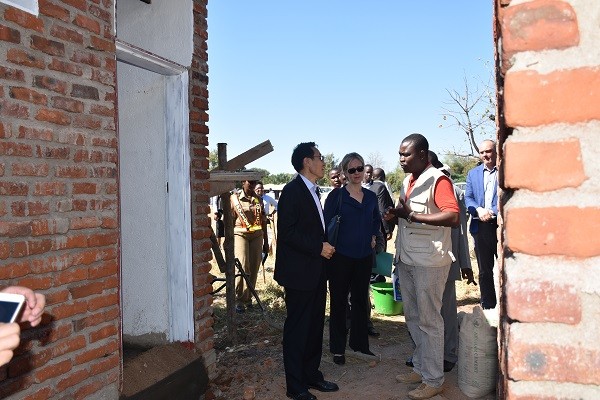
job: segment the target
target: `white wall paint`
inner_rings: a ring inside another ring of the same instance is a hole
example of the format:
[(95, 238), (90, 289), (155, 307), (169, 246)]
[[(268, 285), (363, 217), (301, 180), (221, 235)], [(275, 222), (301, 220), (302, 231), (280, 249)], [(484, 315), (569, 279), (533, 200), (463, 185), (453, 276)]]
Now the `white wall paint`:
[(116, 17), (117, 35), (119, 39), (177, 63), (189, 67), (191, 64), (193, 48), (193, 6), (191, 0), (154, 0), (151, 5), (138, 0), (118, 0), (116, 8)]

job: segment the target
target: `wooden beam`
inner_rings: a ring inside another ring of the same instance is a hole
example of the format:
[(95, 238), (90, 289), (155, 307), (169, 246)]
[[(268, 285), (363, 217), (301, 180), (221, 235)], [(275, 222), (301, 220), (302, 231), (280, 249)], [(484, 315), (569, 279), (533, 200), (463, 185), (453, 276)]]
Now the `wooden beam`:
[(232, 171), (238, 170), (244, 167), (248, 164), (258, 159), (274, 150), (269, 140), (268, 140), (244, 152), (228, 161), (222, 168), (223, 170)]

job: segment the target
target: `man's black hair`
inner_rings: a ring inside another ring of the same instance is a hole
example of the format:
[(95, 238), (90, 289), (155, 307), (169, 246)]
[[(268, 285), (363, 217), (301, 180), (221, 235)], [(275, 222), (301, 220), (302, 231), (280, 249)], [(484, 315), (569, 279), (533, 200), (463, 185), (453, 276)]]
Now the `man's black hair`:
[(438, 169), (443, 167), (443, 164), (440, 162), (436, 153), (430, 150), (428, 152), (428, 157), (433, 167), (438, 168)]
[(306, 143), (301, 143), (296, 146), (293, 151), (291, 158), (291, 162), (295, 170), (299, 173), (303, 168), (303, 162), (304, 158), (311, 158), (315, 154), (313, 148), (317, 147), (316, 146), (315, 142), (304, 142)]
[(418, 152), (422, 150), (426, 152), (428, 152), (429, 148), (428, 142), (426, 138), (422, 135), (417, 133), (414, 133), (409, 135), (401, 142), (410, 142), (414, 144), (416, 152), (417, 151)]

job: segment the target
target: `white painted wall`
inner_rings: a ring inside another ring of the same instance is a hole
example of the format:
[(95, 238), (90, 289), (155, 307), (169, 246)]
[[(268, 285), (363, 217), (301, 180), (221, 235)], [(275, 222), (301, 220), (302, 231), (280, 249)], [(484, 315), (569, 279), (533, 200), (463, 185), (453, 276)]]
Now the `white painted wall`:
[(119, 138), (122, 256), (122, 286), (123, 332), (126, 339), (135, 338), (133, 342), (150, 345), (168, 341), (170, 328), (169, 313), (166, 212), (167, 200), (166, 191), (165, 80), (164, 76), (119, 62), (117, 67), (119, 118)]
[(151, 5), (138, 0), (118, 0), (116, 8), (116, 15), (117, 37), (121, 40), (187, 67), (191, 65), (193, 46), (193, 6), (191, 0), (153, 0)]

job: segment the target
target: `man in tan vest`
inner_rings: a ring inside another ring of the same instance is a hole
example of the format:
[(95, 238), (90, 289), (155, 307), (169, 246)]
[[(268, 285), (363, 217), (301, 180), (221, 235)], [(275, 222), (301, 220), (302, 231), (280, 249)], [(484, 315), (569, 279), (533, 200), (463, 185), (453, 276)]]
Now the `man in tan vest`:
[(459, 209), (450, 179), (428, 162), (428, 143), (426, 138), (419, 134), (411, 134), (402, 141), (399, 151), (401, 168), (408, 174), (403, 183), (397, 208), (389, 209), (385, 216), (386, 220), (397, 220), (399, 228), (397, 235), (395, 264), (398, 271), (406, 321), (408, 328), (416, 346), (413, 356), (413, 372), (397, 375), (397, 380), (406, 384), (420, 384), (417, 388), (407, 393), (411, 399), (427, 399), (441, 393), (444, 380), (443, 362), (444, 354), (444, 322), (441, 314), (442, 298), (450, 267), (454, 257), (452, 253), (451, 227), (459, 225)]

